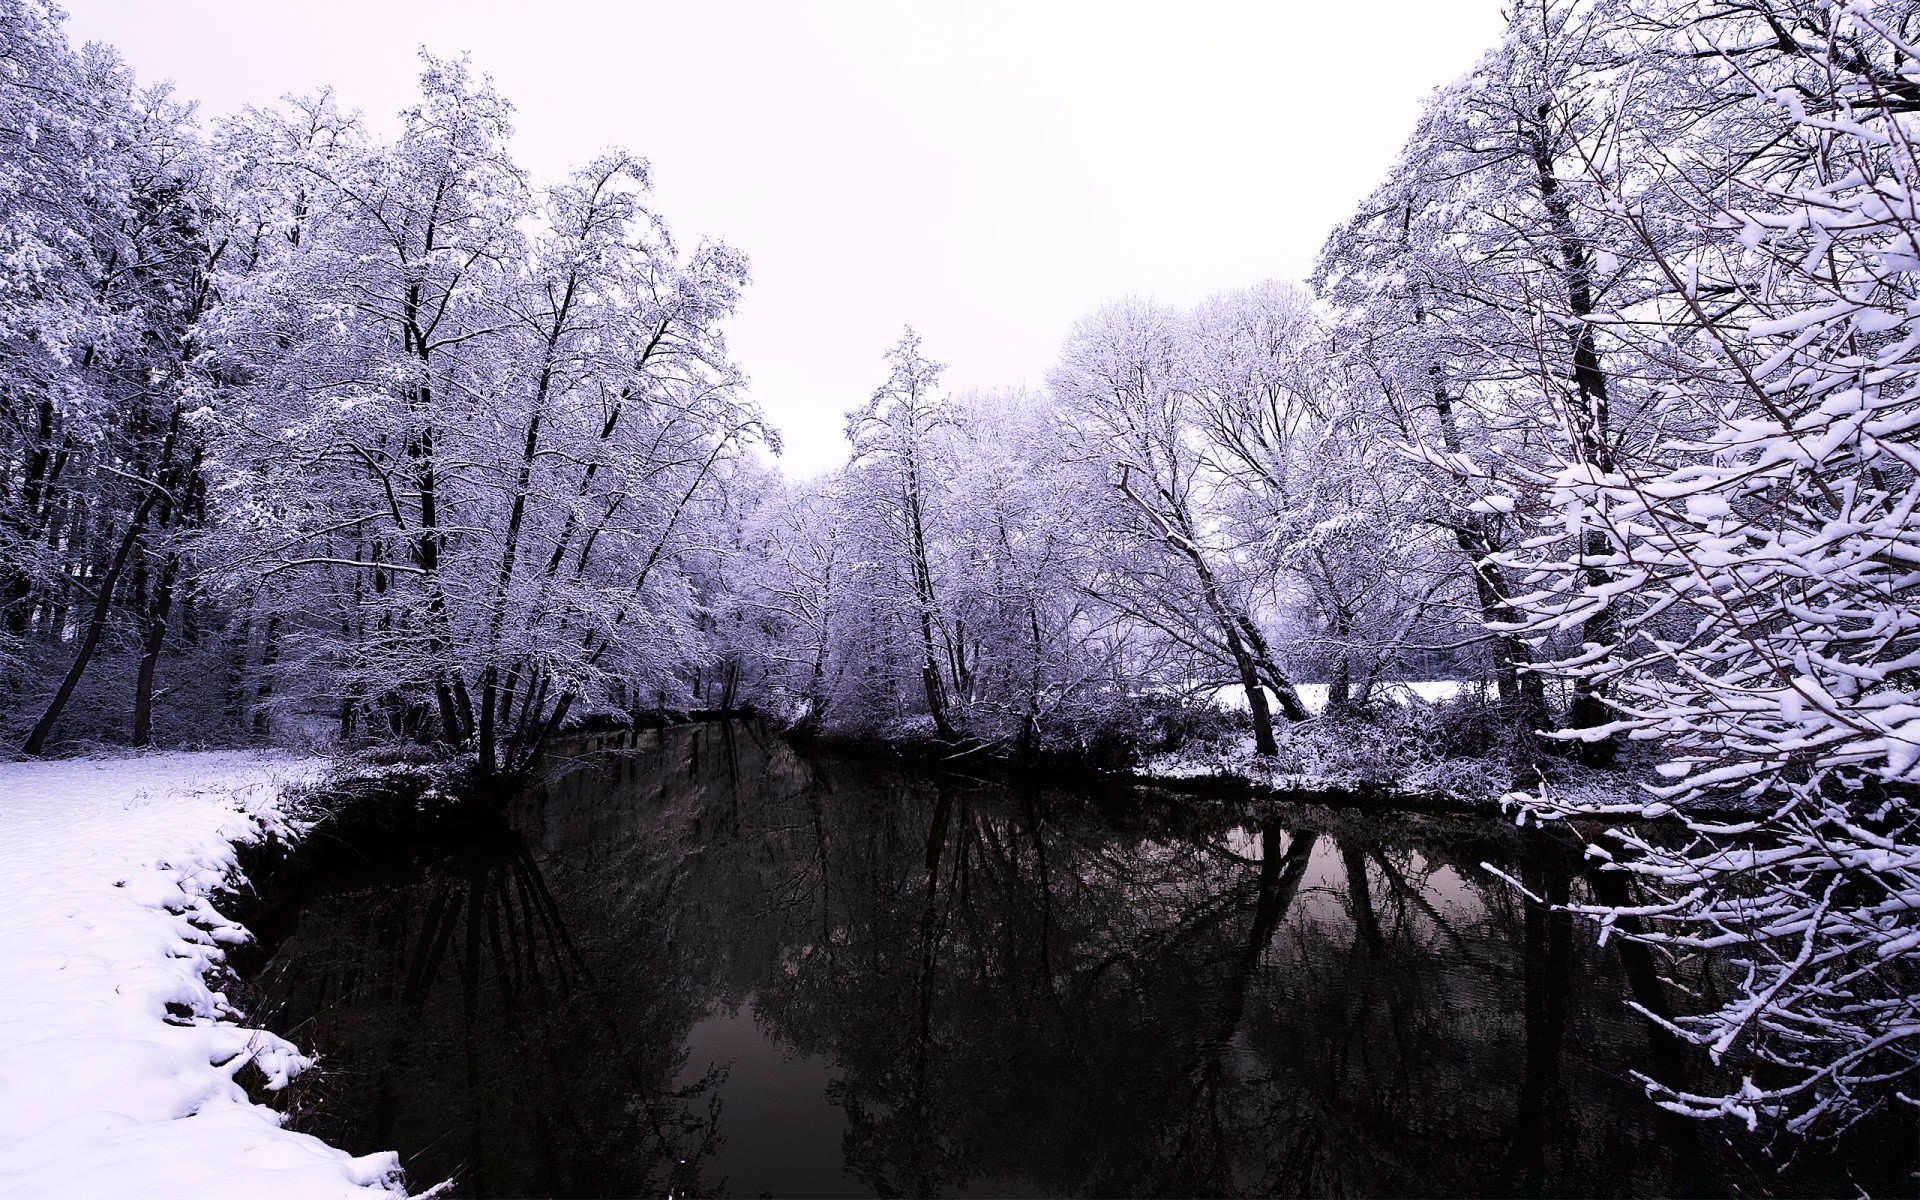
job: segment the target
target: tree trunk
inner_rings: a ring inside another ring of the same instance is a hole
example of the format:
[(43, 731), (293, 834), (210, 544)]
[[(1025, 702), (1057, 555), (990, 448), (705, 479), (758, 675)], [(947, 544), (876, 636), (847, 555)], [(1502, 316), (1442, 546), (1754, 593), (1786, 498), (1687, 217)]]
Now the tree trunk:
[(161, 494), (158, 489), (149, 489), (118, 545), (107, 569), (99, 580), (96, 600), (87, 630), (68, 670), (47, 708), (31, 732), (22, 749), (25, 755), (38, 756), (43, 752), (46, 741), (95, 654), (108, 620), (114, 591), (148, 516)]
[[(1243, 639), (1243, 632), (1252, 624), (1230, 612), (1210, 570), (1196, 549), (1187, 544), (1186, 549), (1202, 582), (1203, 596), (1211, 614), (1221, 629), (1247, 698), (1254, 730), (1256, 755), (1277, 758), (1278, 750), (1273, 728), (1271, 711), (1261, 677), (1259, 659)], [(1298, 707), (1296, 696), (1292, 702)]]
[(175, 552), (167, 555), (150, 599), (143, 637), (142, 653), (137, 672), (133, 721), (133, 745), (142, 747), (151, 745), (153, 685), (157, 663), (166, 637), (179, 565), (179, 554)]
[(1030, 657), (1026, 704), (1022, 719), (1017, 751), (1022, 755), (1032, 753), (1036, 743), (1042, 679), (1042, 637), (1035, 602), (1030, 594), (1026, 603), (1030, 640), (1029, 653)]
[(948, 714), (945, 694), (937, 660), (933, 629), (933, 614), (936, 600), (928, 564), (919, 499), (917, 464), (908, 458), (905, 494), (910, 538), (911, 567), (914, 579), (922, 647), (922, 678), (926, 701), (938, 736), (945, 741), (958, 740)]
[(1242, 687), (1247, 697), (1255, 738), (1255, 750), (1257, 755), (1265, 757), (1278, 757), (1278, 748), (1273, 729), (1271, 710), (1252, 657), (1246, 652), (1237, 635), (1230, 631), (1228, 635), (1229, 647), (1236, 663)]
[(263, 736), (267, 731), (270, 724), (266, 705), (275, 690), (274, 668), (277, 664), (279, 656), (281, 619), (277, 613), (269, 616), (264, 636), (260, 677), (256, 689), (253, 731), (256, 736)]
[(825, 702), (825, 673), (824, 668), (829, 643), (824, 635), (817, 645), (803, 704), (803, 711), (799, 723), (801, 728), (809, 730), (817, 728), (824, 716)]
[[(54, 405), (50, 394), (38, 404), (35, 437), (29, 452), (18, 507), (10, 514), (21, 551), (37, 542), (42, 522), (43, 500), (49, 480), (53, 434)], [(23, 637), (27, 631), (33, 595), (33, 579), (30, 572), (13, 560), (0, 565), (7, 581), (0, 593), (0, 610), (4, 611), (6, 628), (17, 637)]]
[(243, 719), (245, 698), (245, 677), (252, 633), (252, 613), (254, 598), (249, 596), (243, 609), (237, 636), (231, 645), (224, 696), (224, 703), (227, 719), (237, 725)]
[[(1522, 745), (1530, 751), (1534, 746), (1532, 734), (1546, 729), (1550, 722), (1541, 678), (1529, 670), (1532, 660), (1530, 647), (1517, 634), (1496, 632), (1491, 640), (1495, 677), (1504, 716), (1522, 731)], [(1484, 626), (1511, 625), (1519, 621), (1499, 567), (1490, 559), (1495, 549), (1483, 516), (1470, 512), (1462, 514), (1452, 528), (1457, 544), (1470, 563)], [(1435, 367), (1430, 371), (1433, 403), (1440, 422), (1443, 444), (1450, 453), (1460, 454), (1460, 442), (1451, 399)]]
[(1311, 715), (1305, 708), (1291, 679), (1279, 668), (1263, 635), (1256, 624), (1246, 614), (1237, 612), (1235, 616), (1241, 628), (1243, 636), (1267, 685), (1274, 693), (1279, 702), (1282, 714), (1291, 722), (1307, 721)]
[(490, 665), (482, 672), (481, 691), (482, 695), (479, 718), (478, 739), (478, 764), (482, 775), (493, 775), (497, 769), (495, 739), (496, 689), (495, 668)]
[[(1537, 123), (1530, 131), (1529, 141), (1537, 172), (1539, 193), (1559, 241), (1561, 275), (1567, 290), (1570, 312), (1574, 320), (1570, 364), (1577, 397), (1571, 419), (1577, 456), (1604, 474), (1615, 469), (1610, 438), (1610, 401), (1607, 378), (1600, 363), (1593, 321), (1594, 306), (1590, 254), (1574, 222), (1570, 206), (1558, 183), (1545, 130)], [(1604, 685), (1583, 668), (1573, 679), (1574, 697), (1568, 713), (1568, 728), (1593, 729), (1611, 722), (1612, 713), (1604, 698)], [(1618, 619), (1609, 604), (1582, 625), (1582, 643), (1610, 646), (1618, 637)], [(1617, 733), (1576, 745), (1576, 756), (1591, 767), (1609, 765), (1617, 755), (1621, 736)], [(1581, 549), (1591, 562), (1608, 552), (1607, 537), (1597, 530), (1587, 533)], [(1601, 588), (1613, 580), (1610, 570), (1590, 564), (1583, 573), (1590, 588)], [(1544, 123), (1548, 110), (1542, 105), (1539, 116)]]
[[(1118, 485), (1122, 493), (1157, 525), (1162, 542), (1188, 559), (1201, 585), (1202, 597), (1225, 642), (1247, 699), (1254, 731), (1256, 755), (1277, 758), (1278, 749), (1272, 726), (1272, 718), (1261, 677), (1261, 660), (1267, 647), (1253, 623), (1242, 615), (1230, 611), (1212, 571), (1191, 535), (1191, 526), (1184, 513), (1176, 510), (1171, 518), (1153, 509), (1131, 487), (1130, 467), (1123, 465)], [(1302, 719), (1306, 716), (1290, 683), (1274, 668), (1275, 681), (1286, 685), (1284, 690), (1276, 689), (1283, 705), (1291, 704), (1290, 718), (1296, 710)], [(1256, 639), (1260, 657), (1249, 647), (1249, 638)]]
[(482, 676), (479, 727), (479, 767), (484, 775), (496, 771), (495, 723), (498, 673), (495, 666), (531, 483), (532, 469), (537, 457), (543, 418), (554, 369), (558, 343), (564, 329), (577, 281), (577, 275), (569, 277), (565, 292), (546, 340), (541, 372), (523, 440), (522, 453), (490, 609), (486, 657)]
[(1349, 709), (1352, 705), (1352, 692), (1351, 671), (1346, 652), (1343, 648), (1335, 657), (1329, 679), (1328, 687), (1327, 710), (1331, 712), (1339, 712)]

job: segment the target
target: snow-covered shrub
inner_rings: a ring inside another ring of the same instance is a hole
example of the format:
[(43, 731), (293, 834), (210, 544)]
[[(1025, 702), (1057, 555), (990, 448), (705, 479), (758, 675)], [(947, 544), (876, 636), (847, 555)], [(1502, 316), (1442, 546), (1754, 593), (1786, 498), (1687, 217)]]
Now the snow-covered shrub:
[(1056, 720), (1043, 727), (1035, 748), (1044, 753), (1066, 754), (1103, 769), (1118, 770), (1133, 768), (1149, 756), (1237, 737), (1249, 728), (1245, 714), (1168, 695), (1095, 697), (1058, 714)]
[(1294, 731), (1288, 744), (1301, 761), (1301, 772), (1335, 785), (1375, 789), (1404, 794), (1437, 794), (1470, 801), (1490, 801), (1513, 775), (1503, 753), (1514, 746), (1509, 727), (1497, 703), (1465, 695), (1435, 703), (1413, 697), (1366, 713), (1327, 717)]
[[(1668, 437), (1656, 458), (1615, 462), (1571, 456), (1546, 483), (1551, 512), (1534, 547), (1539, 592), (1525, 601), (1534, 629), (1613, 629), (1552, 669), (1609, 696), (1618, 720), (1590, 736), (1621, 733), (1659, 745), (1663, 782), (1638, 799), (1596, 804), (1546, 790), (1514, 799), (1539, 818), (1620, 814), (1676, 817), (1684, 833), (1624, 825), (1595, 850), (1638, 878), (1643, 903), (1586, 908), (1609, 933), (1622, 929), (1673, 951), (1716, 951), (1736, 964), (1739, 985), (1721, 1003), (1673, 1020), (1675, 1032), (1751, 1073), (1727, 1094), (1653, 1090), (1678, 1112), (1778, 1120), (1791, 1132), (1832, 1133), (1888, 1106), (1920, 1106), (1920, 326), (1920, 174), (1911, 99), (1920, 86), (1920, 49), (1904, 38), (1916, 15), (1910, 3), (1806, 5), (1777, 1), (1719, 9), (1671, 5), (1671, 40), (1655, 44), (1647, 69), (1667, 72), (1661, 102), (1719, 109), (1696, 143), (1664, 146), (1664, 169), (1652, 178), (1596, 163), (1585, 186), (1592, 210), (1672, 280), (1663, 304), (1609, 319), (1643, 333), (1650, 373), (1672, 379), (1655, 403), (1711, 418)], [(1714, 157), (1752, 143), (1771, 147), (1716, 170)]]

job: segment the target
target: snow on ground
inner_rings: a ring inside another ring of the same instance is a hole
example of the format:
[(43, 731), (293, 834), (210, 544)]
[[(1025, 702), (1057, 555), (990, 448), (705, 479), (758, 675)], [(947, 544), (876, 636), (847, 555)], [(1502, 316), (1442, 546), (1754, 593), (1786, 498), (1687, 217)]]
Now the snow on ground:
[[(1513, 784), (1505, 765), (1473, 758), (1448, 758), (1414, 726), (1397, 726), (1390, 720), (1380, 727), (1358, 724), (1324, 726), (1319, 722), (1292, 723), (1275, 719), (1281, 753), (1269, 759), (1255, 755), (1252, 734), (1244, 732), (1149, 757), (1136, 772), (1146, 778), (1169, 780), (1230, 776), (1276, 791), (1372, 790), (1411, 796), (1447, 796), (1457, 801), (1490, 807)], [(1458, 681), (1434, 680), (1377, 684), (1371, 699), (1406, 706), (1417, 700), (1432, 704), (1450, 700), (1480, 685)], [(1315, 715), (1325, 711), (1328, 689), (1323, 683), (1297, 685), (1303, 705)], [(1247, 710), (1244, 690), (1224, 687), (1215, 698), (1222, 708)]]
[[(1455, 680), (1429, 680), (1379, 683), (1375, 685), (1374, 698), (1394, 703), (1405, 703), (1411, 697), (1434, 704), (1455, 698), (1477, 684)], [(1326, 708), (1329, 694), (1328, 685), (1315, 683), (1296, 684), (1296, 692), (1304, 706), (1312, 713), (1320, 713)], [(1245, 711), (1249, 707), (1245, 690), (1238, 685), (1222, 685), (1213, 696), (1213, 703), (1230, 710)], [(1270, 705), (1277, 709), (1277, 697), (1268, 689), (1267, 694)]]
[[(1426, 681), (1392, 682), (1376, 684), (1374, 689), (1380, 698), (1396, 703), (1404, 703), (1408, 696), (1432, 703), (1453, 699), (1465, 689), (1474, 685), (1455, 680), (1430, 680)], [(1325, 709), (1328, 699), (1328, 684), (1296, 684), (1296, 691), (1302, 703), (1309, 711), (1317, 713)], [(1239, 707), (1246, 708), (1245, 695), (1240, 692)]]
[(275, 1111), (250, 1103), (234, 1074), (251, 1061), (277, 1086), (311, 1062), (278, 1036), (247, 1028), (204, 976), (246, 932), (216, 913), (208, 899), (235, 867), (234, 843), (290, 828), (279, 807), (286, 785), (316, 776), (320, 763), (272, 754), (177, 753), (95, 760), (0, 763), (0, 1195), (26, 1197), (227, 1197), (281, 1200), (376, 1196), (398, 1191), (397, 1158), (386, 1153), (354, 1158), (312, 1137), (281, 1128)]

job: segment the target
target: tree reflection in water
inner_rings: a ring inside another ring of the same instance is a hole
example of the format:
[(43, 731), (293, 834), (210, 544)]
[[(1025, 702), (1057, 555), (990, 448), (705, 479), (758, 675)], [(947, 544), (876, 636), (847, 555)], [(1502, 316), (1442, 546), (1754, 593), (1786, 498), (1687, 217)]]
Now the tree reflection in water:
[[(1626, 997), (1663, 1012), (1662, 975), (1644, 949), (1601, 948), (1564, 916), (1522, 902), (1477, 866), (1491, 860), (1552, 900), (1614, 887), (1561, 845), (1482, 820), (1268, 805), (1256, 812), (1132, 793), (1096, 798), (804, 758), (782, 741), (744, 723), (585, 739), (544, 784), (516, 800), (497, 833), (330, 884), (306, 900), (259, 982), (283, 1029), (329, 1055), (307, 1124), (354, 1149), (400, 1148), (417, 1185), (453, 1174), (466, 1194), (717, 1194), (744, 1187), (780, 1194), (1719, 1194), (1781, 1190), (1750, 1151), (1650, 1105), (1629, 1072), (1684, 1080), (1684, 1049), (1626, 1008)], [(700, 1042), (731, 1037), (768, 1094), (805, 1096), (777, 1117), (782, 1147), (807, 1143), (815, 1154), (765, 1154), (768, 1124), (744, 1119), (753, 1096), (730, 1090), (726, 1062), (691, 1061), (688, 1038), (702, 1020)], [(839, 1173), (802, 1170), (799, 1160), (840, 1162)], [(1802, 1191), (1838, 1182), (1816, 1174), (1795, 1178)]]

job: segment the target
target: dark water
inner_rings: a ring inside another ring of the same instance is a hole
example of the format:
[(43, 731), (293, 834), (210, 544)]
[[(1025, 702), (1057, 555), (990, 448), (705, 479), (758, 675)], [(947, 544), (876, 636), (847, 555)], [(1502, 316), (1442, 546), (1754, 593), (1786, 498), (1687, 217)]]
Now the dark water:
[[(755, 727), (711, 725), (595, 742), (559, 777), (515, 802), (506, 828), (336, 875), (308, 894), (257, 983), (275, 1028), (324, 1053), (326, 1069), (293, 1098), (299, 1124), (356, 1151), (398, 1148), (416, 1189), (450, 1177), (462, 1195), (1363, 1195), (1854, 1194), (1840, 1162), (1810, 1164), (1787, 1176), (1720, 1129), (1660, 1113), (1629, 1076), (1636, 1070), (1700, 1085), (1699, 1066), (1623, 1002), (1666, 1003), (1649, 960), (1598, 948), (1588, 930), (1518, 900), (1477, 865), (1490, 860), (1550, 898), (1587, 894), (1594, 882), (1567, 846), (1490, 821), (1293, 807), (1252, 811), (1141, 794), (1096, 799), (808, 759)], [(1853, 1163), (1870, 1190), (1900, 1189), (1903, 1171)]]

